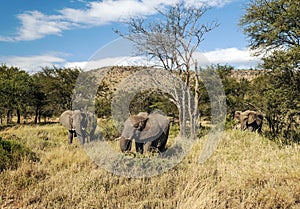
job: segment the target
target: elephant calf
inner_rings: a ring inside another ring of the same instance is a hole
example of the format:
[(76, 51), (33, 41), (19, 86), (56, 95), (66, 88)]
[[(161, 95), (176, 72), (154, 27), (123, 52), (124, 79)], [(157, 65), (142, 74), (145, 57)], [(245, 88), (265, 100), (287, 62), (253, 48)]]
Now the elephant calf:
[(135, 141), (136, 151), (140, 153), (152, 151), (150, 150), (158, 148), (157, 149), (161, 152), (165, 151), (165, 147), (167, 142), (169, 131), (170, 122), (166, 117), (161, 114), (156, 112), (149, 114), (142, 112), (137, 115), (132, 115), (125, 121), (124, 126), (120, 140), (120, 148), (122, 152), (129, 151), (131, 150), (131, 146), (133, 138)]
[(263, 119), (263, 115), (260, 113), (254, 111), (248, 110), (243, 112), (239, 111), (236, 111), (234, 116), (236, 120), (240, 122), (240, 129), (243, 130), (256, 131), (259, 133), (261, 133), (262, 129)]
[(83, 145), (86, 141), (90, 141), (91, 139), (94, 135), (97, 124), (97, 123), (95, 115), (89, 112), (85, 112), (78, 110), (73, 110), (75, 111), (70, 110), (66, 110), (66, 111), (62, 113), (59, 119), (59, 121), (64, 127), (68, 129), (68, 139), (70, 144), (72, 143), (73, 139), (73, 137), (78, 137), (80, 141), (80, 144)]

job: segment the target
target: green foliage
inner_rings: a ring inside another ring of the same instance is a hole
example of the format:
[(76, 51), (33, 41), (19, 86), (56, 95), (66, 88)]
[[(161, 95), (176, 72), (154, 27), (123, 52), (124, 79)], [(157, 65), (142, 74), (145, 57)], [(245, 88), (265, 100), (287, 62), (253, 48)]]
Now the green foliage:
[(19, 143), (13, 140), (3, 140), (0, 136), (0, 160), (1, 158), (0, 165), (0, 171), (2, 171), (6, 169), (16, 169), (23, 159), (25, 158), (28, 160), (36, 161), (37, 159), (36, 155), (30, 149)]
[(268, 49), (276, 47), (283, 47), (288, 48), (296, 46), (299, 46), (300, 36), (300, 2), (297, 0), (251, 0), (247, 7), (246, 12), (243, 16), (239, 24), (244, 27), (244, 32), (250, 39), (250, 45), (252, 49)]
[(208, 68), (215, 70), (219, 75), (223, 85), (224, 91), (226, 97), (227, 113), (233, 115), (236, 110), (240, 110), (249, 109), (251, 106), (247, 100), (247, 95), (251, 86), (250, 82), (247, 80), (243, 78), (240, 80), (237, 79), (232, 76), (234, 69), (235, 71), (234, 67), (226, 65), (222, 66), (223, 65), (212, 65)]
[(253, 88), (251, 90), (252, 98), (253, 100), (263, 113), (265, 113), (266, 122), (268, 123), (270, 134), (270, 136), (275, 137), (281, 137), (285, 139), (285, 141), (299, 141), (299, 135), (294, 133), (299, 132), (299, 127), (295, 126), (299, 120), (300, 112), (299, 110), (300, 106), (300, 93), (299, 88), (300, 72), (298, 71), (284, 72), (286, 71), (266, 71), (264, 75), (261, 76), (254, 80)]
[(163, 93), (159, 91), (153, 91), (149, 90), (151, 91), (142, 92), (136, 95), (135, 96), (130, 105), (130, 112), (134, 114), (138, 114), (140, 112), (146, 112), (150, 113), (155, 110), (160, 110), (165, 114), (169, 116), (178, 117), (178, 110), (174, 103), (172, 103), (169, 99), (169, 95)]
[(247, 12), (241, 20), (240, 24), (244, 27), (244, 31), (250, 38), (250, 45), (252, 49), (259, 49), (258, 53), (267, 52), (263, 58), (262, 68), (268, 70), (266, 74), (256, 80), (251, 92), (260, 108), (265, 114), (269, 127), (271, 136), (281, 137), (288, 141), (299, 141), (299, 135), (297, 130), (299, 127), (295, 126), (295, 121), (299, 121), (300, 107), (300, 74), (299, 70), (300, 62), (300, 2), (292, 0), (252, 0), (247, 8)]
[(34, 89), (35, 91), (33, 92), (36, 97), (35, 104), (36, 116), (39, 117), (41, 116), (46, 117), (50, 117), (53, 115), (59, 115), (62, 111), (67, 109), (71, 109), (72, 102), (73, 88), (74, 90), (76, 80), (81, 70), (76, 69), (62, 68), (57, 68), (55, 67), (51, 68), (45, 67), (39, 72), (33, 75), (35, 88)]
[(72, 92), (75, 85), (76, 79), (80, 72), (78, 69), (60, 68), (55, 67), (51, 68), (46, 67), (42, 69), (42, 71), (32, 75), (16, 67), (7, 67), (6, 65), (0, 66), (0, 115), (1, 119), (5, 115), (7, 118), (7, 123), (12, 123), (12, 115), (17, 114), (17, 123), (21, 123), (21, 114), (25, 118), (29, 116), (35, 115), (35, 123), (42, 117), (46, 118), (51, 116), (60, 114), (65, 109), (71, 108), (72, 98)]
[(5, 64), (0, 67), (0, 95), (1, 99), (0, 106), (0, 116), (7, 112), (7, 122), (11, 124), (11, 115), (13, 110), (17, 111), (18, 117), (18, 123), (20, 123), (20, 116), (21, 112), (26, 112), (26, 107), (30, 104), (31, 98), (31, 91), (32, 79), (28, 73), (15, 67), (7, 67)]
[(99, 125), (100, 131), (104, 140), (112, 141), (119, 137), (120, 135), (120, 134), (114, 122), (115, 121), (110, 118), (109, 119), (105, 119), (100, 121)]
[(112, 98), (113, 90), (109, 85), (107, 82), (104, 81), (99, 84), (99, 85), (96, 98), (95, 101), (95, 112), (97, 116), (102, 118), (107, 117), (109, 117), (111, 114), (111, 102)]

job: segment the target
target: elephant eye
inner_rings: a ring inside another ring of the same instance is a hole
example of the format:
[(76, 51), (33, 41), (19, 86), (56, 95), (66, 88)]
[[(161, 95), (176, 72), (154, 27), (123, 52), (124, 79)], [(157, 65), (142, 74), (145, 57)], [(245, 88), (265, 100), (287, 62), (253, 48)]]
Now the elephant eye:
[(139, 126), (140, 125), (136, 124), (135, 123), (134, 128), (138, 128)]

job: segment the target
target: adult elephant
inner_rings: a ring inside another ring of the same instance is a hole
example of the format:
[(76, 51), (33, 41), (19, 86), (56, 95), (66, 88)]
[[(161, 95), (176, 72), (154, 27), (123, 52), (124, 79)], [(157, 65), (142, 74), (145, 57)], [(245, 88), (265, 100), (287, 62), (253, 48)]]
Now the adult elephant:
[(155, 112), (149, 114), (142, 112), (137, 115), (131, 115), (124, 123), (124, 127), (120, 139), (120, 148), (122, 152), (129, 151), (131, 150), (132, 140), (135, 140), (136, 151), (140, 153), (146, 152), (150, 152), (152, 150), (157, 148), (161, 152), (165, 151), (166, 144), (168, 139), (170, 122), (166, 117), (159, 113)]
[(62, 113), (59, 119), (59, 121), (64, 127), (68, 129), (68, 140), (70, 144), (72, 143), (73, 139), (73, 137), (78, 137), (81, 145), (83, 145), (86, 141), (90, 141), (93, 136), (94, 136), (95, 130), (97, 125), (96, 118), (93, 114), (89, 112), (85, 112), (78, 110), (73, 110), (75, 111), (70, 110), (66, 110), (66, 111)]
[(240, 129), (243, 130), (256, 131), (260, 133), (262, 129), (263, 117), (263, 115), (262, 114), (255, 111), (248, 110), (243, 112), (241, 111), (236, 111), (235, 114), (234, 118), (240, 122)]

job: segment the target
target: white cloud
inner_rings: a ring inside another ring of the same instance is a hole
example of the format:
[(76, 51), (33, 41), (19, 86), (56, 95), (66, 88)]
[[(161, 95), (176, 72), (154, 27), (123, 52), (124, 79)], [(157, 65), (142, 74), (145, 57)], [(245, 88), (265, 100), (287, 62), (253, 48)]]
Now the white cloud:
[(40, 71), (42, 67), (46, 67), (46, 66), (50, 67), (54, 65), (58, 65), (59, 66), (65, 63), (67, 61), (62, 57), (67, 56), (60, 53), (54, 54), (56, 53), (51, 53), (42, 55), (27, 56), (23, 56), (25, 57), (19, 56), (1, 57), (1, 60), (5, 61), (4, 62), (3, 64), (5, 64), (9, 66), (14, 66), (18, 67), (23, 70), (30, 72), (35, 72)]
[[(97, 60), (71, 62), (66, 60), (67, 54), (56, 52), (50, 53), (41, 55), (27, 56), (23, 57), (19, 56), (4, 57), (0, 57), (0, 58), (4, 63), (2, 64), (10, 65), (18, 67), (23, 70), (31, 72), (35, 72), (41, 70), (41, 68), (46, 66), (50, 67), (54, 65), (59, 67), (74, 68), (80, 68), (84, 70), (88, 70), (95, 69), (107, 66), (117, 66), (115, 65), (124, 66), (159, 66), (161, 62), (150, 60), (144, 57), (134, 56), (132, 57), (128, 56), (124, 56), (108, 57)], [(251, 56), (252, 52), (248, 49), (226, 48), (228, 49), (217, 49), (213, 51), (205, 52), (196, 52), (193, 58), (197, 59), (198, 63), (202, 66), (213, 64), (231, 65), (238, 69), (244, 69), (255, 68), (260, 61), (260, 58)]]
[(227, 48), (225, 49), (217, 49), (213, 51), (205, 52), (201, 53), (209, 60), (210, 63), (215, 64), (221, 64), (225, 65), (226, 64), (234, 66), (237, 68), (245, 68), (256, 67), (257, 65), (260, 61), (261, 60), (257, 57), (252, 56), (254, 52), (247, 49)]
[[(229, 65), (233, 66), (237, 69), (244, 69), (255, 68), (260, 61), (260, 58), (252, 56), (253, 52), (248, 49), (227, 48), (225, 49), (217, 49), (212, 51), (206, 52), (196, 52), (194, 55), (194, 59), (197, 59), (199, 65), (204, 67), (208, 65), (214, 64)], [(94, 60), (86, 62), (72, 62), (65, 65), (67, 67), (79, 67), (86, 70), (95, 69), (106, 66), (113, 66), (117, 65), (122, 66), (161, 66), (161, 63), (157, 60), (149, 60), (144, 57), (135, 56), (131, 57), (127, 56), (120, 57), (113, 57), (105, 58), (98, 60)]]
[(81, 61), (83, 62), (77, 61), (79, 62), (66, 62), (64, 65), (64, 67), (69, 68), (77, 68), (84, 69), (88, 62), (86, 61)]
[(95, 26), (106, 24), (115, 21), (122, 21), (127, 19), (131, 16), (135, 16), (150, 15), (155, 13), (154, 8), (159, 5), (165, 1), (155, 1), (150, 4), (149, 2), (145, 1), (142, 2), (134, 0), (129, 0), (115, 1), (108, 0), (101, 2), (90, 2), (88, 8), (84, 10), (78, 9), (67, 8), (60, 11), (60, 12), (64, 17), (67, 21), (83, 24)]
[(31, 11), (18, 15), (18, 17), (22, 22), (22, 26), (19, 30), (18, 35), (15, 39), (16, 40), (33, 40), (41, 38), (47, 35), (51, 35), (53, 34), (57, 35), (61, 35), (62, 31), (70, 29), (70, 28), (75, 26), (74, 23), (64, 21), (62, 16), (58, 15), (50, 15), (48, 16), (40, 12), (36, 11)]
[(232, 2), (235, 0), (187, 0), (184, 2), (188, 5), (199, 7), (205, 5), (203, 6), (214, 7), (222, 7), (227, 4)]
[[(60, 10), (54, 15), (50, 15), (44, 14), (38, 11), (27, 11), (21, 14), (17, 15), (17, 17), (21, 22), (21, 26), (18, 30), (17, 35), (13, 37), (6, 37), (0, 36), (0, 41), (27, 41), (39, 39), (49, 35), (61, 35), (64, 30), (70, 30), (75, 28), (99, 26), (113, 22), (123, 21), (133, 16), (148, 16), (156, 13), (155, 7), (156, 8), (174, 4), (177, 0), (105, 0), (101, 1), (95, 1), (86, 3), (86, 8), (82, 9), (67, 8)], [(213, 7), (220, 7), (235, 0), (189, 0), (185, 3), (196, 7), (204, 4)]]
[(106, 57), (108, 58), (103, 58), (98, 60), (94, 60), (78, 62), (68, 62), (64, 64), (64, 67), (71, 68), (80, 68), (84, 70), (88, 70), (97, 69), (103, 67), (110, 66), (123, 65), (119, 63), (123, 62), (122, 61), (127, 59), (129, 57)]

